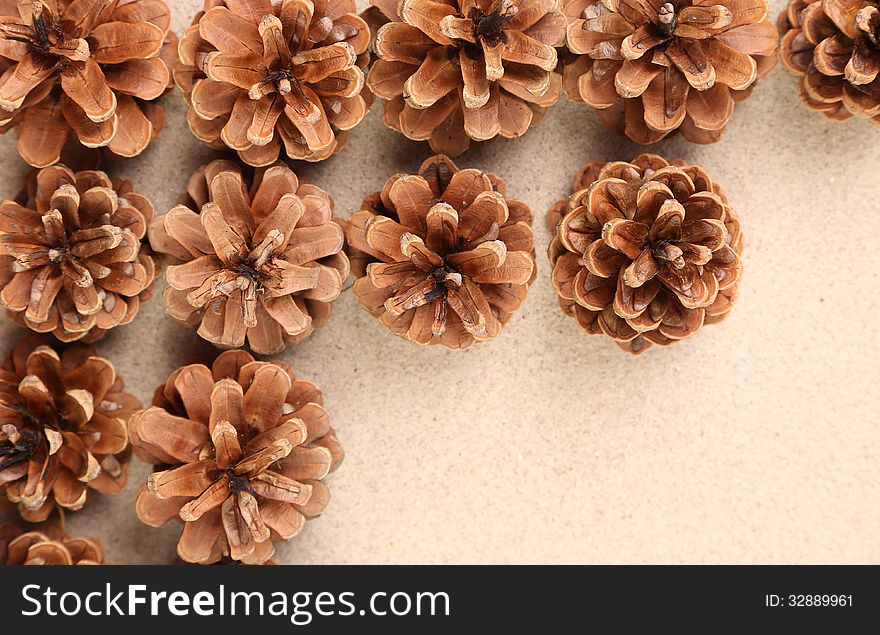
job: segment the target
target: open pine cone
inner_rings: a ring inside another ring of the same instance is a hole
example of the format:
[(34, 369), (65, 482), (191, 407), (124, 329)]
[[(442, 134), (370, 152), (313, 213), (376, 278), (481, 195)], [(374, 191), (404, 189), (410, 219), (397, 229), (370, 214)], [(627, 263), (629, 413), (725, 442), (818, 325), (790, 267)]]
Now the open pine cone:
[(152, 248), (183, 264), (169, 266), (164, 273), (169, 286), (164, 295), (169, 316), (198, 330), (199, 335), (219, 348), (241, 348), (247, 341), (254, 353), (275, 355), (288, 345), (302, 341), (330, 318), (331, 302), (337, 298), (349, 273), (349, 262), (343, 250), (344, 236), (342, 228), (332, 220), (333, 202), (328, 194), (314, 185), (301, 184), (294, 173), (282, 164), (246, 176), (235, 163), (221, 159), (199, 169), (190, 180), (187, 202), (155, 220), (149, 229)]
[(187, 562), (209, 564), (218, 562), (225, 557), (251, 564), (265, 563), (275, 553), (274, 541), (292, 539), (302, 528), (305, 521), (321, 514), (329, 501), (329, 488), (322, 480), (342, 462), (343, 454), (323, 405), (323, 393), (311, 382), (296, 379), (293, 369), (282, 361), (259, 362), (243, 351), (228, 351), (218, 357), (211, 369), (199, 364), (179, 368), (155, 393), (154, 406), (133, 416), (128, 426), (136, 454), (158, 466), (138, 495), (135, 509), (141, 521), (156, 528), (177, 517), (186, 522), (178, 544), (178, 555)]
[(0, 566), (37, 565), (101, 565), (104, 559), (102, 547), (97, 540), (86, 538), (68, 538), (60, 528), (42, 528), (38, 531), (24, 532), (15, 525), (7, 524), (0, 527)]
[(800, 78), (799, 93), (804, 103), (810, 108), (820, 112), (830, 119), (842, 121), (854, 116), (870, 118), (876, 123), (880, 123), (880, 16), (880, 4), (875, 0), (792, 0), (785, 11), (780, 14), (778, 24), (782, 34), (782, 60), (787, 69)]
[(736, 300), (742, 265), (743, 240), (737, 215), (729, 206), (727, 196), (702, 168), (678, 161), (670, 163), (657, 155), (644, 154), (629, 162), (595, 162), (584, 164), (574, 186), (575, 194), (550, 209), (546, 220), (557, 231), (548, 251), (553, 268), (552, 281), (564, 312), (573, 316), (589, 335), (608, 335), (629, 353), (641, 353), (653, 344), (668, 345), (694, 334), (705, 324), (719, 322), (727, 316)]
[(767, 0), (719, 0), (715, 3), (692, 0), (676, 0), (669, 2), (638, 0), (568, 0), (564, 9), (569, 21), (567, 40), (569, 49), (575, 56), (565, 67), (565, 90), (570, 99), (584, 102), (600, 111), (600, 118), (606, 127), (642, 144), (655, 143), (678, 129), (692, 143), (712, 143), (719, 139), (734, 110), (734, 103), (747, 97), (757, 79), (766, 77), (776, 64), (778, 41), (776, 26), (767, 17)]
[(380, 59), (374, 63), (367, 80), (372, 93), (385, 100), (384, 120), (387, 125), (414, 140), (428, 141), (435, 152), (456, 156), (467, 150), (471, 141), (486, 141), (499, 135), (508, 138), (519, 137), (542, 118), (547, 108), (557, 102), (561, 93), (561, 76), (555, 72), (557, 61), (556, 47), (565, 44), (565, 19), (556, 0), (370, 0), (372, 4), (381, 10), (389, 22), (380, 28), (376, 36), (375, 51)]
[(348, 131), (362, 120), (370, 106), (361, 94), (364, 86), (364, 68), (369, 61), (370, 30), (356, 12), (356, 0), (282, 0), (205, 0), (204, 11), (198, 13), (179, 44), (180, 61), (173, 76), (190, 104), (188, 122), (194, 136), (215, 148), (233, 148), (244, 162), (258, 167), (274, 164), (283, 148), (289, 158), (311, 161), (324, 160), (342, 148), (348, 139)]
[(136, 317), (142, 301), (148, 300), (155, 275), (155, 265), (148, 248), (140, 243), (155, 212), (153, 206), (147, 198), (132, 191), (131, 183), (124, 180), (112, 181), (104, 172), (92, 171), (74, 172), (61, 164), (32, 173), (27, 179), (25, 189), (16, 200), (7, 200), (0, 206), (0, 265), (7, 273), (0, 277), (0, 301), (15, 321), (37, 332), (52, 333), (62, 341), (95, 341), (116, 326), (128, 324)]
[(57, 163), (70, 133), (88, 148), (105, 148), (117, 156), (132, 157), (142, 153), (164, 125), (164, 111), (154, 102), (172, 86), (170, 70), (176, 39), (170, 31), (171, 15), (165, 0), (71, 0), (13, 1), (0, 2), (0, 132), (17, 128), (19, 154), (32, 166), (44, 167)]
[(22, 518), (32, 522), (44, 521), (56, 506), (75, 511), (81, 509), (87, 502), (91, 491), (107, 494), (118, 494), (127, 481), (127, 462), (130, 456), (126, 423), (130, 415), (141, 407), (137, 399), (124, 391), (124, 384), (111, 362), (98, 356), (91, 346), (80, 344), (71, 345), (59, 353), (43, 344), (38, 336), (29, 334), (20, 340), (0, 371), (0, 491), (4, 490), (8, 499), (17, 504)]
[(416, 175), (392, 175), (381, 191), (368, 196), (357, 213), (348, 221), (347, 236), (352, 256), (353, 271), (358, 278), (354, 288), (360, 303), (394, 333), (418, 344), (440, 344), (449, 348), (466, 348), (475, 342), (494, 338), (523, 303), (535, 274), (534, 241), (531, 210), (522, 202), (506, 198), (504, 184), (497, 177), (472, 169), (459, 170), (451, 160), (439, 155), (426, 160)]

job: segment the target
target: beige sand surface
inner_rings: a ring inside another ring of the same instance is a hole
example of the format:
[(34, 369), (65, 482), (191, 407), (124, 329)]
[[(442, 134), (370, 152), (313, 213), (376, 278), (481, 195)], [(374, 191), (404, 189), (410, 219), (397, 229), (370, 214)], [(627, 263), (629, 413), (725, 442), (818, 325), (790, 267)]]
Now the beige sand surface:
[[(587, 337), (557, 309), (545, 253), (550, 236), (542, 221), (537, 226), (540, 274), (525, 306), (496, 341), (461, 352), (422, 348), (391, 335), (359, 307), (350, 289), (338, 300), (332, 320), (310, 340), (284, 354), (302, 376), (319, 383), (348, 458), (330, 480), (334, 497), (327, 512), (277, 554), (283, 563), (806, 563), (880, 563), (880, 293), (880, 127), (861, 121), (835, 125), (800, 106), (794, 79), (779, 67), (736, 112), (722, 143), (702, 148), (675, 138), (651, 150), (704, 165), (726, 189), (743, 222), (747, 246), (741, 301), (728, 320), (677, 346), (630, 358), (608, 340)], [(641, 152), (638, 146), (605, 132), (589, 108), (563, 101), (523, 139), (497, 142), (469, 151), (457, 163), (494, 171), (507, 182), (510, 195), (530, 203), (538, 216), (568, 191), (578, 166), (587, 159), (628, 159)], [(375, 107), (340, 155), (322, 164), (295, 166), (334, 195), (339, 213), (346, 217), (393, 172), (414, 170), (429, 153), (427, 146), (406, 140), (385, 128)], [(145, 400), (176, 366), (211, 353), (210, 347), (166, 317), (157, 296), (132, 324), (99, 343), (101, 352), (116, 362), (132, 391)], [(172, 563), (179, 527), (147, 528), (133, 514), (133, 494), (149, 469), (136, 461), (124, 495), (102, 498), (69, 521), (71, 532), (100, 537), (113, 563)], [(180, 93), (165, 97), (169, 126), (145, 155), (110, 168), (129, 178), (165, 212), (176, 202), (191, 171), (213, 155), (189, 134)], [(0, 197), (13, 196), (25, 171), (10, 136), (0, 139)], [(172, 0), (175, 31), (183, 31), (201, 0)], [(19, 331), (3, 321), (0, 348), (5, 355)], [(772, 1), (774, 17), (785, 3)]]

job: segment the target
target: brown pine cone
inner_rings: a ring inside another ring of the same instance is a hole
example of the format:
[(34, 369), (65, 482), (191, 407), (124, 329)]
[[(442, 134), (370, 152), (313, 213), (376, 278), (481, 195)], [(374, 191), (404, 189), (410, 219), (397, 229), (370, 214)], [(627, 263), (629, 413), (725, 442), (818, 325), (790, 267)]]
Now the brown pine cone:
[(393, 175), (380, 192), (369, 195), (348, 223), (347, 236), (352, 254), (353, 271), (358, 278), (354, 288), (360, 303), (394, 333), (418, 344), (440, 344), (449, 348), (466, 348), (475, 342), (494, 338), (523, 303), (535, 274), (534, 241), (531, 210), (524, 203), (505, 197), (505, 184), (494, 176), (475, 169), (459, 170), (449, 158), (439, 155), (426, 160), (416, 175)]
[(60, 528), (52, 527), (45, 528), (41, 527), (39, 531), (24, 532), (15, 525), (7, 524), (0, 527), (0, 566), (37, 565), (102, 565), (104, 560), (102, 547), (97, 540), (86, 538), (68, 538)]
[(561, 76), (555, 72), (557, 61), (556, 47), (565, 44), (565, 19), (556, 0), (371, 0), (371, 4), (380, 9), (389, 22), (378, 30), (374, 47), (379, 59), (374, 63), (367, 80), (372, 93), (385, 100), (384, 120), (387, 125), (411, 139), (429, 142), (433, 151), (455, 156), (467, 150), (472, 140), (483, 141), (500, 136), (508, 138), (519, 137), (543, 118), (546, 109), (557, 102), (561, 93)]
[(364, 69), (369, 61), (370, 29), (357, 14), (355, 0), (316, 1), (304, 0), (205, 0), (204, 11), (199, 12), (179, 43), (180, 63), (175, 67), (174, 78), (190, 105), (188, 120), (193, 135), (215, 148), (235, 149), (243, 162), (258, 167), (274, 164), (283, 148), (289, 158), (321, 162), (342, 148), (348, 139), (348, 131), (362, 120), (370, 104), (360, 95), (364, 86)]
[(668, 2), (637, 0), (568, 0), (564, 9), (569, 21), (567, 39), (569, 50), (576, 55), (566, 66), (564, 73), (566, 94), (575, 101), (582, 101), (599, 110), (601, 120), (606, 127), (642, 144), (655, 143), (678, 129), (689, 142), (711, 143), (719, 140), (733, 112), (735, 103), (747, 97), (757, 79), (766, 77), (776, 64), (778, 41), (777, 27), (767, 17), (767, 0), (717, 0), (716, 4), (691, 0)]
[(60, 340), (94, 342), (115, 326), (128, 324), (136, 317), (142, 301), (148, 299), (155, 276), (155, 265), (148, 248), (140, 243), (154, 214), (154, 207), (147, 198), (132, 191), (131, 183), (124, 180), (112, 181), (104, 172), (92, 171), (74, 172), (61, 164), (32, 173), (27, 179), (25, 189), (16, 200), (6, 200), (0, 207), (0, 263), (6, 273), (0, 276), (0, 301), (15, 322), (41, 333), (52, 333)]
[(185, 522), (178, 546), (178, 555), (187, 562), (207, 564), (219, 562), (225, 557), (251, 564), (265, 563), (275, 553), (274, 541), (292, 539), (302, 528), (305, 521), (321, 514), (329, 501), (329, 488), (322, 480), (339, 465), (344, 456), (323, 406), (323, 393), (311, 382), (296, 379), (293, 369), (282, 361), (260, 362), (241, 350), (222, 353), (210, 369), (200, 364), (180, 368), (155, 392), (154, 406), (133, 416), (128, 427), (137, 456), (158, 466), (138, 495), (135, 509), (141, 521), (157, 528), (177, 516)]
[(124, 391), (124, 384), (111, 362), (98, 356), (91, 346), (80, 344), (71, 345), (59, 353), (44, 344), (38, 336), (29, 334), (21, 339), (0, 370), (0, 488), (11, 502), (16, 503), (23, 518), (32, 522), (44, 521), (56, 506), (75, 511), (81, 509), (88, 501), (91, 490), (105, 494), (117, 494), (124, 488), (127, 478), (127, 462), (130, 456), (126, 422), (133, 412), (141, 407), (137, 399)]
[(703, 325), (724, 320), (736, 300), (742, 265), (743, 239), (738, 218), (722, 189), (701, 168), (676, 161), (671, 163), (656, 155), (643, 154), (631, 162), (591, 162), (582, 167), (570, 199), (558, 202), (548, 213), (548, 224), (557, 231), (548, 251), (553, 268), (552, 279), (562, 308), (590, 335), (608, 335), (629, 353), (641, 353), (653, 344), (668, 345), (696, 333)]
[(31, 166), (44, 167), (57, 163), (70, 133), (82, 144), (90, 148), (105, 148), (117, 156), (132, 157), (144, 151), (164, 125), (164, 110), (154, 102), (171, 87), (171, 68), (176, 38), (170, 31), (171, 15), (165, 0), (45, 0), (0, 3), (0, 126), (0, 133), (16, 127), (19, 153)]
[(299, 343), (330, 318), (331, 302), (337, 298), (349, 273), (349, 262), (343, 250), (344, 236), (342, 228), (332, 220), (333, 202), (327, 193), (313, 185), (301, 183), (289, 168), (281, 164), (246, 176), (234, 162), (219, 160), (199, 169), (190, 180), (188, 201), (155, 220), (150, 227), (150, 238), (154, 251), (170, 255), (178, 264), (168, 267), (164, 273), (169, 286), (164, 295), (168, 315), (198, 330), (199, 335), (219, 348), (230, 349), (249, 345), (254, 352), (267, 355), (281, 352), (288, 344)]
[(778, 24), (782, 35), (782, 61), (788, 70), (800, 78), (799, 95), (807, 106), (822, 113), (830, 119), (841, 121), (854, 116), (869, 118), (876, 123), (880, 122), (880, 5), (876, 0), (792, 0), (779, 17)]

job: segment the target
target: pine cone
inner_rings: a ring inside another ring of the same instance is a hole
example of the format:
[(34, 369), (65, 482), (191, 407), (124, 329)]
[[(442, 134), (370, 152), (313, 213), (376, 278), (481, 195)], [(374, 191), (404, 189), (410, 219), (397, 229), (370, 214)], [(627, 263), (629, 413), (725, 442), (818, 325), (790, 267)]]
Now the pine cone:
[(574, 101), (582, 101), (600, 110), (600, 118), (606, 127), (642, 144), (655, 143), (678, 129), (689, 142), (711, 143), (719, 140), (737, 102), (747, 97), (757, 79), (766, 77), (776, 64), (778, 41), (777, 29), (768, 17), (766, 0), (717, 0), (717, 4), (687, 0), (651, 3), (644, 0), (568, 0), (564, 10), (569, 20), (567, 39), (569, 49), (576, 55), (565, 67), (565, 92)]
[(523, 303), (535, 274), (534, 241), (531, 210), (522, 202), (505, 198), (505, 184), (494, 176), (472, 169), (459, 170), (451, 160), (439, 155), (426, 160), (416, 175), (396, 175), (390, 178), (382, 190), (367, 197), (348, 223), (347, 236), (352, 254), (353, 271), (358, 278), (354, 288), (360, 303), (394, 333), (420, 344), (441, 344), (449, 348), (466, 348), (475, 342), (494, 338)]
[(330, 426), (321, 391), (311, 382), (296, 379), (293, 369), (282, 361), (259, 362), (243, 351), (221, 353), (210, 370), (204, 365), (189, 365), (174, 372), (165, 385), (157, 389), (152, 407), (133, 416), (128, 427), (137, 456), (158, 466), (138, 495), (135, 509), (141, 521), (158, 528), (176, 516), (186, 522), (178, 544), (178, 555), (187, 562), (209, 564), (219, 562), (226, 556), (250, 564), (264, 563), (275, 553), (274, 541), (290, 539), (302, 529), (305, 521), (322, 513), (329, 501), (329, 488), (322, 480), (343, 460), (343, 452)]
[(106, 494), (118, 494), (127, 481), (127, 462), (130, 456), (126, 422), (129, 416), (141, 406), (137, 399), (124, 391), (124, 384), (111, 362), (98, 356), (92, 346), (77, 344), (65, 348), (61, 354), (43, 344), (38, 336), (29, 334), (20, 340), (0, 371), (0, 487), (11, 502), (17, 503), (22, 517), (31, 522), (44, 521), (56, 506), (75, 511), (87, 504), (90, 490)]
[(104, 559), (102, 547), (98, 541), (86, 538), (69, 538), (58, 528), (42, 528), (38, 531), (23, 532), (18, 526), (7, 524), (0, 527), (0, 565), (16, 566), (21, 565), (101, 565)]
[(18, 149), (25, 161), (36, 167), (46, 167), (58, 162), (70, 132), (85, 146), (105, 148), (117, 156), (132, 157), (143, 152), (164, 124), (164, 111), (154, 102), (172, 86), (169, 59), (177, 39), (170, 33), (171, 13), (164, 0), (44, 0), (0, 3), (0, 67), (0, 132), (17, 127)]
[(188, 121), (194, 136), (213, 147), (235, 149), (243, 162), (260, 168), (276, 162), (283, 147), (289, 158), (321, 162), (342, 148), (348, 139), (348, 131), (364, 118), (369, 105), (361, 95), (364, 84), (363, 69), (369, 61), (370, 32), (366, 22), (356, 14), (356, 0), (288, 0), (273, 3), (268, 0), (205, 0), (205, 9), (197, 15), (179, 43), (180, 62), (175, 69), (174, 78), (190, 105)]
[(876, 123), (880, 122), (880, 5), (875, 0), (792, 0), (785, 11), (780, 14), (778, 24), (782, 34), (782, 62), (790, 72), (800, 77), (799, 94), (806, 105), (832, 119), (842, 121), (854, 116), (870, 118)]
[(7, 200), (0, 207), (0, 252), (5, 256), (0, 264), (6, 272), (0, 279), (0, 301), (17, 323), (41, 333), (51, 332), (62, 341), (95, 341), (114, 327), (130, 323), (138, 313), (141, 302), (149, 297), (155, 276), (155, 265), (148, 249), (141, 246), (148, 223), (154, 215), (153, 205), (147, 198), (132, 191), (130, 182), (123, 180), (112, 181), (104, 172), (92, 171), (74, 172), (61, 164), (33, 173), (27, 178), (25, 191), (15, 200)]
[(519, 137), (542, 118), (547, 108), (558, 101), (561, 91), (561, 76), (556, 72), (557, 58), (555, 47), (564, 45), (565, 21), (557, 0), (396, 0), (370, 0), (390, 21), (377, 32), (375, 48), (380, 59), (375, 62), (368, 76), (368, 85), (377, 96), (385, 100), (384, 123), (411, 139), (428, 141), (435, 152), (456, 156), (467, 150), (471, 141), (486, 141), (499, 135), (508, 138)]
[(241, 348), (247, 340), (253, 352), (270, 355), (281, 351), (289, 344), (300, 342), (330, 318), (331, 302), (337, 298), (349, 273), (349, 262), (343, 250), (343, 229), (332, 220), (333, 202), (327, 193), (313, 185), (301, 184), (289, 168), (281, 164), (246, 177), (236, 163), (220, 160), (198, 169), (189, 183), (189, 200), (153, 222), (149, 230), (153, 248), (182, 263), (167, 267), (165, 275), (170, 288), (165, 293), (166, 310), (172, 318), (198, 329), (199, 335), (219, 348)]
[(656, 155), (643, 154), (631, 162), (589, 163), (582, 167), (570, 199), (557, 203), (548, 213), (548, 223), (557, 231), (548, 251), (553, 268), (552, 281), (564, 312), (573, 316), (588, 334), (609, 336), (628, 352), (641, 353), (653, 344), (668, 345), (696, 333), (703, 325), (724, 320), (735, 302), (742, 269), (743, 240), (739, 220), (722, 189), (701, 168), (678, 161), (671, 163)]

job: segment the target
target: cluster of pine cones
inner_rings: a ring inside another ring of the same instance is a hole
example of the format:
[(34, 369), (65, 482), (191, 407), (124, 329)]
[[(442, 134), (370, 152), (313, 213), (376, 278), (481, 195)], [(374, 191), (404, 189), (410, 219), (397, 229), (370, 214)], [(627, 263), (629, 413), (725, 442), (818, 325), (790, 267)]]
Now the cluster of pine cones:
[[(323, 325), (351, 273), (359, 303), (393, 333), (419, 344), (459, 349), (496, 337), (523, 304), (538, 273), (532, 210), (509, 196), (499, 177), (451, 161), (476, 142), (523, 136), (563, 95), (596, 108), (605, 127), (647, 145), (680, 131), (689, 142), (718, 142), (735, 108), (774, 67), (780, 54), (806, 105), (838, 121), (858, 115), (880, 123), (880, 13), (877, 0), (793, 0), (774, 24), (764, 0), (378, 0), (359, 15), (355, 0), (208, 0), (179, 39), (171, 30), (171, 11), (166, 0), (30, 0), (0, 3), (0, 133), (14, 131), (20, 156), (33, 168), (19, 193), (0, 204), (0, 302), (11, 320), (28, 329), (0, 370), (0, 493), (32, 527), (0, 526), (0, 564), (94, 564), (104, 562), (99, 543), (66, 536), (63, 514), (82, 510), (94, 496), (118, 494), (125, 487), (132, 453), (155, 467), (137, 494), (136, 513), (150, 527), (181, 520), (178, 554), (183, 561), (263, 563), (327, 506), (330, 494), (325, 479), (344, 459), (318, 388), (281, 361), (258, 361), (247, 351), (274, 356)], [(590, 334), (607, 336), (631, 354), (674, 343), (727, 316), (737, 299), (743, 244), (740, 222), (723, 190), (701, 167), (644, 153), (629, 162), (590, 162), (581, 167), (570, 197), (549, 209), (551, 278), (562, 309)], [(347, 220), (336, 218), (331, 195), (300, 178), (282, 159), (321, 161), (340, 151), (378, 97), (386, 125), (413, 140), (426, 141), (436, 153), (413, 174), (395, 174)], [(113, 329), (133, 322), (164, 269), (166, 313), (224, 352), (210, 364), (192, 364), (173, 371), (145, 408), (93, 345)], [(165, 121), (159, 98), (177, 86), (187, 100), (189, 129), (201, 142), (230, 154), (195, 171), (178, 206), (162, 214), (132, 184), (96, 169), (101, 160), (138, 156), (159, 137)]]
[(775, 24), (768, 16), (767, 0), (670, 1), (654, 0), (375, 0), (358, 16), (356, 0), (208, 0), (179, 39), (170, 30), (171, 14), (165, 0), (31, 0), (0, 4), (0, 132), (15, 130), (21, 155), (32, 166), (45, 167), (87, 151), (110, 157), (133, 157), (143, 152), (164, 128), (164, 111), (156, 100), (177, 84), (189, 103), (188, 124), (196, 137), (214, 148), (234, 150), (248, 166), (268, 167), (281, 157), (318, 162), (341, 150), (376, 98), (383, 100), (385, 124), (414, 140), (428, 141), (433, 151), (456, 157), (474, 142), (523, 136), (563, 95), (596, 108), (605, 126), (647, 145), (678, 131), (691, 142), (710, 143), (719, 140), (735, 108), (774, 67), (780, 54), (787, 69), (800, 77), (799, 92), (806, 105), (836, 119), (880, 116), (880, 17), (877, 0), (792, 0)]

